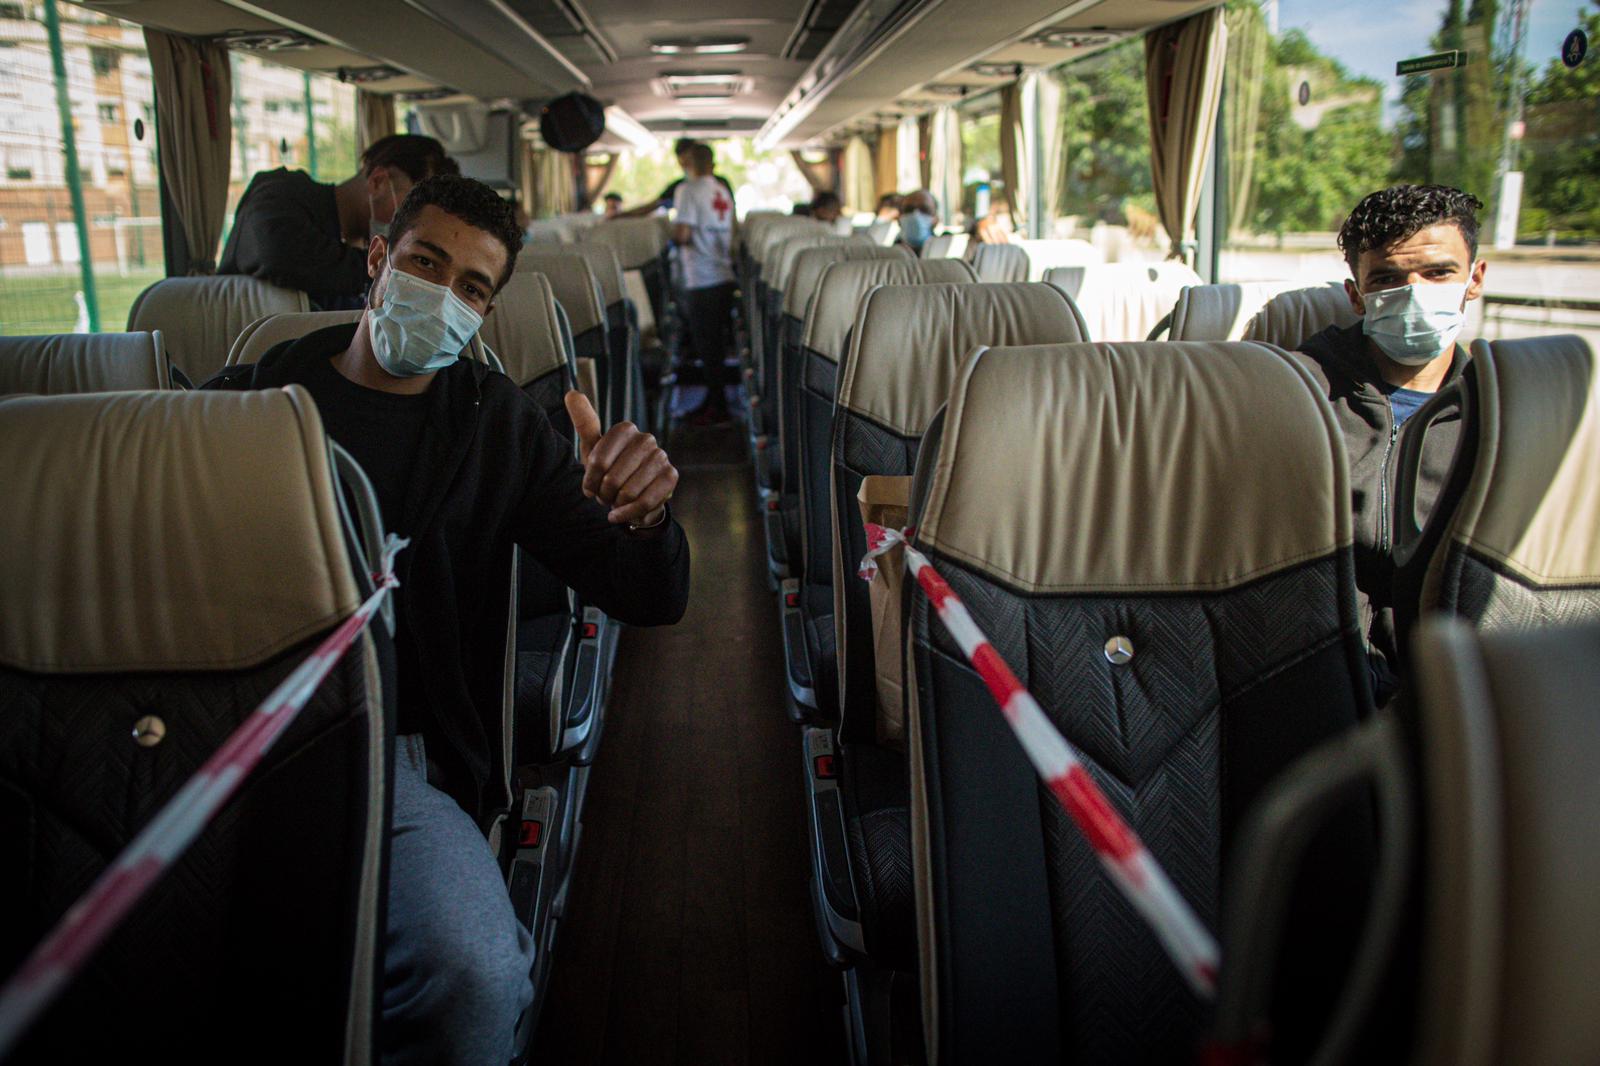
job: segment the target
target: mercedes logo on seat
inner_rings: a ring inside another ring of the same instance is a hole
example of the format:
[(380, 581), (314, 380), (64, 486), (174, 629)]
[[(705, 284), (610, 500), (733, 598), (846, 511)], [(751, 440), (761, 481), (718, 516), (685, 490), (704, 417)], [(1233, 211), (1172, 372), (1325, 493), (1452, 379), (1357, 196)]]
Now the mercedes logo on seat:
[(1107, 661), (1113, 665), (1123, 665), (1129, 662), (1134, 654), (1134, 648), (1131, 641), (1126, 637), (1119, 634), (1110, 638), (1104, 645), (1104, 653)]

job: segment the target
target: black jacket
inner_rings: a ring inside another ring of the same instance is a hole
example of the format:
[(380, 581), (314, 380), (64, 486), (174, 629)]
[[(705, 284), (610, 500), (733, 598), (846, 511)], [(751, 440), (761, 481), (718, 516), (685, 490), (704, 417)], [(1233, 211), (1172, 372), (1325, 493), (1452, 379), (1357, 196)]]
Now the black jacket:
[(218, 274), (244, 274), (304, 292), (323, 310), (358, 307), (368, 285), (365, 250), (345, 243), (338, 218), (334, 186), (317, 182), (304, 172), (281, 168), (255, 174), (240, 201), (218, 270)]
[[(436, 374), (430, 388), (432, 403), (400, 519), (385, 524), (407, 531), (412, 543), (396, 559), (401, 588), (398, 624), (410, 627), (419, 649), (433, 723), (426, 736), (447, 742), (440, 755), (452, 793), (467, 811), (484, 820), (490, 778), (504, 767), (498, 749), (503, 667), (511, 547), (518, 544), (590, 603), (630, 625), (672, 624), (684, 615), (689, 589), (689, 546), (682, 530), (670, 516), (663, 530), (635, 534), (607, 521), (605, 507), (581, 494), (582, 469), (540, 408), (506, 377), (475, 361), (461, 360)], [(313, 364), (349, 347), (356, 327), (343, 324), (273, 347), (257, 364), (226, 368), (203, 388), (243, 390), (278, 387), (302, 381)]]
[[(1329, 327), (1310, 338), (1300, 347), (1312, 372), (1317, 375), (1332, 405), (1345, 442), (1353, 496), (1354, 557), (1360, 609), (1366, 630), (1377, 702), (1381, 707), (1398, 684), (1399, 659), (1393, 617), (1393, 504), (1397, 475), (1399, 435), (1387, 389), (1369, 352), (1360, 322), (1347, 327)], [(1418, 505), (1424, 516), (1438, 497), (1459, 439), (1460, 419), (1455, 413), (1438, 420), (1426, 434), (1417, 488)], [(1470, 357), (1458, 344), (1445, 382), (1455, 381)]]

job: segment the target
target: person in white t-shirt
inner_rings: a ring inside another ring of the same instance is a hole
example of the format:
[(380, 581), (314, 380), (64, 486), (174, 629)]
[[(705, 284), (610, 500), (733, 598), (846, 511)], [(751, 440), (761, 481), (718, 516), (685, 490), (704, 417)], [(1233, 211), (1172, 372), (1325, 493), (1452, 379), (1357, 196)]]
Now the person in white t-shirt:
[(674, 242), (678, 245), (686, 298), (689, 335), (694, 354), (701, 364), (708, 392), (704, 406), (691, 417), (696, 423), (709, 424), (728, 420), (725, 388), (733, 381), (726, 368), (735, 285), (730, 248), (735, 205), (725, 186), (712, 176), (714, 156), (710, 146), (697, 143), (692, 148), (688, 175), (674, 192)]

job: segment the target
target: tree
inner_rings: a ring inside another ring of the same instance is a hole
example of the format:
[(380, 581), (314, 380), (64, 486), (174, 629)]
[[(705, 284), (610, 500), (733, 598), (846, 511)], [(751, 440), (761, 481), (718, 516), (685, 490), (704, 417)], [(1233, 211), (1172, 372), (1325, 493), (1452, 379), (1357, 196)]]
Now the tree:
[[(1525, 134), (1519, 153), (1526, 169), (1520, 232), (1534, 237), (1548, 230), (1587, 240), (1600, 239), (1600, 60), (1592, 52), (1576, 69), (1568, 69), (1559, 59), (1551, 60), (1525, 96)], [(1581, 13), (1580, 24), (1592, 41), (1600, 41), (1600, 6)]]
[(1150, 164), (1150, 136), (1142, 40), (1130, 40), (1057, 72), (1063, 88), (1062, 107), (1064, 161), (1060, 202), (1062, 211), (1116, 224), (1126, 223), (1126, 208), (1132, 206), (1149, 213), (1155, 210)]

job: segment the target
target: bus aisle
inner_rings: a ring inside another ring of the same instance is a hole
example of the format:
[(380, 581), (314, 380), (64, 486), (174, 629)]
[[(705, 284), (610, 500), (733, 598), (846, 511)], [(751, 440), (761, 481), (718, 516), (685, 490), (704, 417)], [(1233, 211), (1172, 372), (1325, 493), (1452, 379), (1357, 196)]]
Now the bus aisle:
[(534, 1045), (536, 1060), (582, 1066), (601, 1063), (810, 1064), (845, 1061), (839, 977), (818, 954), (807, 891), (806, 841), (794, 728), (773, 695), (783, 691), (783, 661), (762, 561), (761, 535), (739, 428), (679, 431), (667, 445), (683, 476), (673, 507), (692, 544), (693, 584), (687, 616), (675, 627), (628, 630), (620, 649), (601, 759), (592, 778), (578, 860), (549, 993)]

